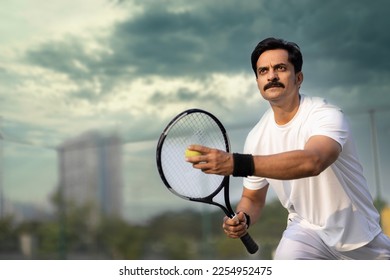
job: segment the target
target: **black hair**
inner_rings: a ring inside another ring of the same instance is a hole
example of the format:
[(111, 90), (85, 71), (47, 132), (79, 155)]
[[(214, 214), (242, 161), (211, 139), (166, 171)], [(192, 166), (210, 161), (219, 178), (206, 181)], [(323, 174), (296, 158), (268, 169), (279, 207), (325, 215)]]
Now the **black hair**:
[(257, 71), (256, 66), (258, 59), (262, 53), (269, 50), (282, 49), (286, 50), (288, 53), (288, 60), (293, 64), (295, 73), (299, 73), (302, 69), (303, 61), (302, 54), (299, 47), (296, 43), (286, 41), (281, 39), (271, 37), (263, 40), (257, 44), (251, 55), (252, 68), (257, 78)]

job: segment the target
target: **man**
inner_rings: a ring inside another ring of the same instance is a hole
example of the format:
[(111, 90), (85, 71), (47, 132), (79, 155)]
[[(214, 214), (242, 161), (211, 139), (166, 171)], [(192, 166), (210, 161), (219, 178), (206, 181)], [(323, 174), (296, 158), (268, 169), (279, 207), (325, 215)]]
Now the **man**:
[(303, 80), (302, 66), (303, 62), (301, 51), (296, 44), (279, 39), (269, 38), (260, 42), (253, 51), (251, 58), (258, 87), (263, 98), (268, 101), (271, 107), (247, 136), (243, 154), (232, 154), (207, 147), (195, 145), (188, 148), (202, 153), (202, 155), (186, 159), (195, 167), (208, 174), (242, 176), (244, 185), (242, 196), (237, 206), (237, 215), (235, 219), (225, 217), (223, 225), (224, 231), (229, 237), (237, 238), (245, 234), (250, 224), (258, 221), (265, 203), (269, 185), (274, 189), (281, 203), (289, 211), (287, 227), (276, 250), (275, 259), (390, 259), (390, 239), (384, 235), (379, 224), (379, 215), (373, 204), (353, 142), (349, 127), (341, 110), (322, 99), (301, 95), (299, 90)]

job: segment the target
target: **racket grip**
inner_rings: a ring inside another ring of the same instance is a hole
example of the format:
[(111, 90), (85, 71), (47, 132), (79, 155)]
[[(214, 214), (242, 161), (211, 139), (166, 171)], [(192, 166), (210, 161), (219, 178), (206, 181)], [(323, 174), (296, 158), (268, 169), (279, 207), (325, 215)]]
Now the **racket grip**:
[(257, 252), (259, 248), (257, 244), (252, 238), (249, 234), (250, 233), (246, 233), (245, 235), (240, 238), (243, 243), (245, 246), (247, 250), (250, 254), (253, 254)]

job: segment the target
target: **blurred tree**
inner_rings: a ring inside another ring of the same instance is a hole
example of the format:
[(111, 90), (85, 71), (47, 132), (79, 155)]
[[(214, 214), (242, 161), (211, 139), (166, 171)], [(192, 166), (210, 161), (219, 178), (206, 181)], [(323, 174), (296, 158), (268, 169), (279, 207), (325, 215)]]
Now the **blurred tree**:
[[(67, 259), (83, 258), (88, 259), (175, 259), (180, 260), (203, 259), (271, 259), (273, 251), (276, 247), (286, 224), (286, 211), (277, 200), (266, 205), (261, 219), (250, 228), (251, 235), (260, 245), (260, 253), (254, 256), (247, 253), (240, 240), (227, 238), (221, 227), (224, 214), (218, 209), (210, 207), (210, 211), (199, 212), (192, 210), (183, 210), (175, 212), (164, 212), (141, 225), (134, 225), (120, 218), (102, 217), (95, 221), (90, 220), (92, 208), (88, 205), (77, 206), (69, 202), (66, 206), (66, 220), (59, 219), (58, 215), (51, 220), (36, 222), (25, 222), (14, 228), (12, 218), (0, 220), (0, 251), (8, 250), (19, 251), (19, 234), (24, 231), (36, 237), (38, 246), (34, 258), (47, 259), (62, 259), (61, 244), (66, 246)], [(67, 243), (62, 243), (63, 238)]]
[(107, 217), (102, 219), (102, 221), (98, 229), (97, 238), (97, 246), (104, 254), (106, 256), (113, 259), (139, 259), (144, 250), (146, 239), (146, 228), (139, 226), (133, 226), (123, 220), (116, 218), (109, 218)]
[(13, 218), (11, 216), (7, 216), (0, 219), (0, 253), (4, 253), (17, 251), (18, 249), (18, 237), (16, 233), (16, 230), (14, 226)]
[(37, 230), (36, 234), (38, 241), (38, 249), (37, 256), (42, 259), (55, 259), (59, 258), (58, 256), (58, 252), (60, 240), (60, 235), (59, 233), (60, 229), (59, 224), (55, 221), (48, 221), (44, 223), (41, 223)]
[(172, 259), (195, 259), (199, 258), (201, 245), (202, 233), (202, 229), (200, 225), (200, 221), (201, 213), (190, 210), (185, 210), (178, 212), (166, 212), (152, 219), (148, 225), (148, 239), (151, 245), (148, 249), (148, 256), (144, 256), (147, 258)]
[[(206, 239), (202, 230), (202, 220), (206, 214), (188, 210), (187, 211), (164, 213), (154, 219), (148, 224), (147, 229), (149, 233), (149, 240), (154, 241), (154, 244), (160, 244), (154, 247), (156, 258), (177, 259), (244, 259), (253, 258), (253, 256), (249, 255), (240, 240), (231, 239), (226, 237), (221, 227), (224, 214), (219, 209), (212, 212), (207, 212), (209, 225)], [(286, 226), (287, 215), (287, 211), (281, 206), (279, 201), (276, 200), (269, 203), (265, 206), (263, 214), (260, 220), (250, 228), (250, 234), (260, 245), (258, 257), (262, 259), (272, 259), (273, 252), (276, 248), (283, 232)], [(208, 251), (205, 255), (200, 248), (209, 247)], [(153, 251), (152, 247), (149, 251)]]

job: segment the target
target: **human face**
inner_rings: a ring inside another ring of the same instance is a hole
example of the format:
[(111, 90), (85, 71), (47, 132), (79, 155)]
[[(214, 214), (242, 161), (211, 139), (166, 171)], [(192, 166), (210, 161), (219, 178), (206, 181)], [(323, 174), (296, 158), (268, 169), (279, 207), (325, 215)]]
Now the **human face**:
[(268, 50), (261, 54), (257, 62), (257, 85), (264, 99), (268, 100), (272, 104), (278, 104), (283, 101), (291, 100), (295, 100), (298, 96), (300, 86), (303, 80), (303, 76), (302, 72), (295, 73), (293, 64), (288, 61), (288, 52), (283, 49), (278, 49), (274, 50)]

